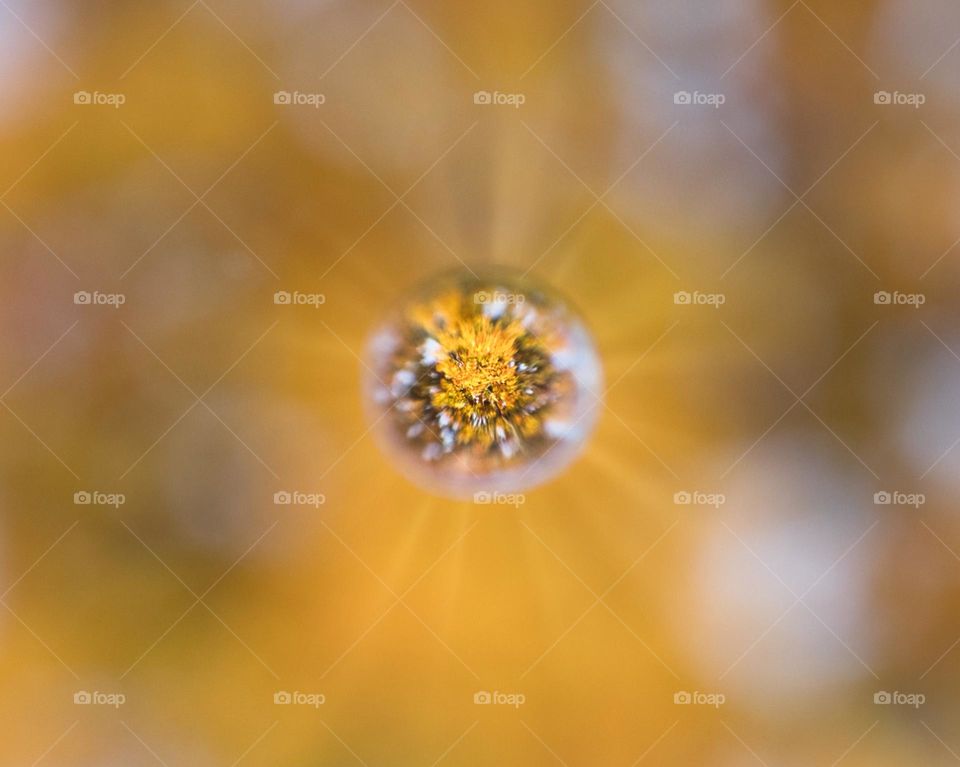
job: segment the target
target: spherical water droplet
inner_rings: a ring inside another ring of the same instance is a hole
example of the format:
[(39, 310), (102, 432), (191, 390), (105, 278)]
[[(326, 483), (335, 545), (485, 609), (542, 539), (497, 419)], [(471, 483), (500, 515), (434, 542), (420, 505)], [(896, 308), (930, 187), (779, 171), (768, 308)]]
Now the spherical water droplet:
[(544, 482), (568, 466), (582, 448), (593, 427), (600, 405), (602, 376), (593, 341), (578, 317), (552, 292), (513, 273), (502, 271), (479, 276), (447, 273), (416, 290), (374, 331), (367, 348), (365, 398), (373, 426), (388, 454), (409, 478), (430, 491), (465, 498), (477, 493), (515, 493)]

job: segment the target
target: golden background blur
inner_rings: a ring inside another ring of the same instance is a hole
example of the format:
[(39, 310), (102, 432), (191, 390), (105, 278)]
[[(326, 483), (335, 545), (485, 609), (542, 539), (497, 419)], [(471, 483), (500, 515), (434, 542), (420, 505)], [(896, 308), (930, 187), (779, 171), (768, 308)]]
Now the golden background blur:
[[(0, 601), (2, 765), (689, 765), (948, 765), (960, 759), (960, 446), (960, 252), (960, 7), (945, 0), (770, 0), (451, 3), (426, 0), (86, 2), (0, 0), (0, 391)], [(364, 342), (378, 317), (414, 285), (442, 270), (506, 263), (566, 293), (595, 334), (608, 388), (595, 434), (578, 462), (516, 507), (449, 502), (412, 486), (374, 445), (358, 394)], [(276, 492), (323, 494), (323, 504), (276, 505)], [(274, 303), (277, 291), (324, 297), (320, 306)]]

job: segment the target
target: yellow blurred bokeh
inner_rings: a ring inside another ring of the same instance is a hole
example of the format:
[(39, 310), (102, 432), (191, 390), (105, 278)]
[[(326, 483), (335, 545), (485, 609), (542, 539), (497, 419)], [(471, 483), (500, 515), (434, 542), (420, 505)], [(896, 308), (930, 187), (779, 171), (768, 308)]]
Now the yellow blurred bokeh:
[[(960, 751), (960, 298), (960, 8), (946, 0), (809, 0), (445, 2), (436, 0), (0, 2), (0, 405), (0, 674), (0, 763), (36, 765), (603, 765), (952, 765)], [(514, 506), (447, 501), (410, 483), (373, 440), (359, 393), (365, 343), (377, 320), (416, 285), (440, 271), (507, 265), (567, 295), (595, 336), (606, 379), (597, 428), (579, 461)]]

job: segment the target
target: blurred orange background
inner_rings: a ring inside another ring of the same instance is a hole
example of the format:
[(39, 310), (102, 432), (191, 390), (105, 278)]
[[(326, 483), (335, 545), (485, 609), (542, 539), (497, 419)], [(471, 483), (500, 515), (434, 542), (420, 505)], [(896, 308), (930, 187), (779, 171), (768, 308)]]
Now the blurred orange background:
[[(430, 0), (94, 2), (0, 0), (0, 445), (1, 763), (37, 765), (688, 765), (948, 765), (960, 758), (960, 522), (956, 515), (960, 469), (960, 253), (960, 7), (945, 0), (783, 0), (444, 3)], [(363, 415), (359, 384), (365, 338), (384, 312), (418, 283), (445, 269), (507, 264), (567, 295), (594, 333), (608, 383), (597, 429), (580, 461), (515, 507), (451, 502), (417, 489), (377, 449)], [(276, 292), (314, 299), (276, 304)]]

